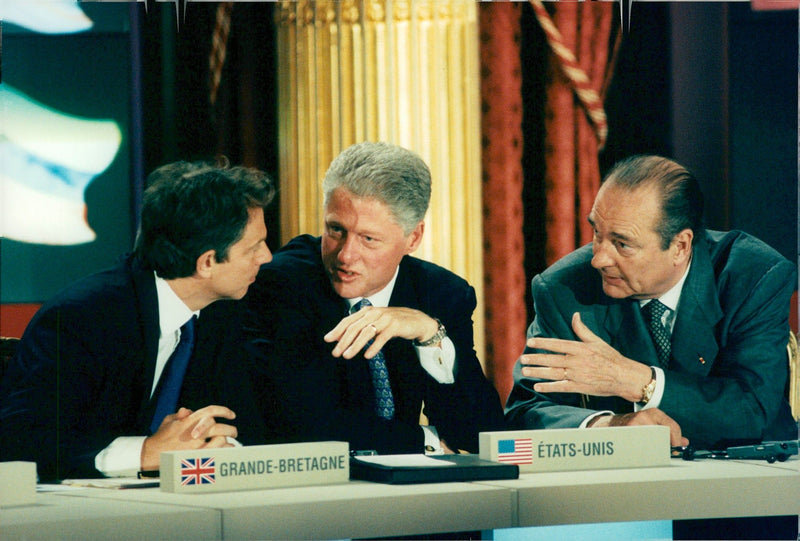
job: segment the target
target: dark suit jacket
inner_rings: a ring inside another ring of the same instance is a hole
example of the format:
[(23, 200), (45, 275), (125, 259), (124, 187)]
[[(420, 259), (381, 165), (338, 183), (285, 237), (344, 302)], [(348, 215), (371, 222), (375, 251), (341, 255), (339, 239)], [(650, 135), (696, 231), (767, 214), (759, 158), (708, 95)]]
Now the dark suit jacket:
[[(82, 279), (60, 292), (38, 311), (28, 326), (0, 387), (0, 460), (27, 460), (37, 462), (39, 477), (43, 480), (101, 475), (94, 467), (94, 456), (119, 436), (149, 436), (148, 426), (154, 412), (158, 391), (150, 398), (160, 330), (156, 289), (152, 271), (142, 268), (128, 256), (115, 268)], [(219, 301), (202, 310), (197, 323), (195, 348), (183, 384), (179, 405), (194, 409), (213, 404), (229, 406), (238, 415), (235, 421), (224, 421), (237, 426), (241, 443), (265, 443), (265, 432), (262, 416), (256, 413), (249, 385), (248, 360), (243, 356), (242, 340), (236, 343), (238, 302)]]
[(322, 339), (348, 312), (348, 303), (334, 292), (321, 260), (320, 239), (305, 235), (293, 239), (264, 266), (245, 299), (249, 309), (246, 329), (261, 358), (262, 377), (257, 387), (274, 386), (269, 397), (262, 395), (265, 411), (281, 409), (279, 424), (283, 427), (285, 441), (312, 441), (335, 440), (348, 441), (353, 450), (373, 449), (381, 453), (421, 453), (424, 445), (419, 420), (422, 405), (430, 423), (451, 448), (477, 452), (479, 431), (503, 429), (502, 408), (497, 392), (485, 378), (473, 347), (472, 313), (476, 306), (475, 291), (462, 279), (445, 269), (412, 257), (405, 257), (402, 261), (389, 305), (418, 309), (443, 322), (456, 350), (455, 384), (440, 384), (424, 370), (410, 341), (394, 338), (383, 347), (397, 411), (392, 421), (381, 420), (373, 413), (374, 399), (368, 364), (361, 354), (350, 360), (331, 356), (333, 345)]
[[(665, 391), (659, 408), (676, 420), (695, 448), (710, 448), (741, 440), (797, 439), (797, 425), (793, 422), (785, 395), (788, 370), (787, 354), (789, 301), (796, 283), (796, 267), (758, 239), (738, 231), (724, 233), (709, 231), (695, 246), (690, 272), (683, 286), (673, 331), (671, 360), (665, 374)], [(535, 316), (527, 335), (577, 339), (571, 329), (571, 316), (576, 311), (591, 330), (625, 356), (649, 365), (657, 365), (656, 354), (636, 301), (611, 299), (604, 294), (599, 273), (590, 266), (591, 244), (572, 253), (532, 280)], [(589, 397), (588, 404), (581, 404), (581, 395), (569, 394), (544, 395), (533, 391), (534, 380), (522, 377), (519, 360), (514, 371), (515, 384), (506, 406), (506, 420), (515, 428), (564, 428), (577, 426), (595, 410), (632, 411), (632, 404), (617, 397)]]

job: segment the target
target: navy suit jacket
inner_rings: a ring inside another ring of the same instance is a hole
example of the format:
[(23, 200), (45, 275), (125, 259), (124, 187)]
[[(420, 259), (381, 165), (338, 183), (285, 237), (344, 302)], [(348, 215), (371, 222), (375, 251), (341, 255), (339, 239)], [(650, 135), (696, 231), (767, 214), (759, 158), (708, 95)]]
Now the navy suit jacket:
[[(671, 359), (665, 373), (665, 391), (659, 407), (680, 424), (683, 433), (696, 448), (720, 447), (737, 441), (797, 439), (797, 426), (792, 419), (785, 393), (788, 371), (787, 351), (789, 303), (796, 284), (796, 267), (760, 240), (739, 231), (723, 232), (708, 231), (694, 247), (690, 272), (683, 286), (673, 330)], [(532, 280), (535, 317), (528, 330), (528, 337), (543, 336), (576, 340), (570, 324), (574, 311), (593, 332), (625, 356), (648, 365), (658, 365), (655, 350), (639, 310), (638, 301), (611, 299), (603, 293), (600, 275), (591, 265), (591, 244), (573, 252)], [(575, 428), (590, 414), (597, 410), (632, 411), (632, 404), (617, 397), (587, 397), (569, 393), (544, 395), (533, 390), (534, 380), (522, 376), (519, 360), (514, 371), (515, 384), (506, 405), (506, 419), (513, 428)]]
[(424, 445), (419, 420), (422, 407), (430, 422), (451, 448), (477, 452), (479, 431), (503, 429), (502, 406), (496, 390), (485, 378), (473, 347), (472, 313), (476, 306), (475, 291), (463, 279), (436, 265), (408, 256), (401, 262), (390, 305), (417, 309), (442, 321), (456, 349), (455, 384), (440, 384), (422, 368), (411, 341), (397, 338), (390, 340), (383, 348), (396, 407), (395, 418), (389, 422), (374, 415), (374, 396), (368, 363), (361, 354), (349, 360), (331, 356), (334, 344), (325, 342), (322, 337), (349, 313), (347, 301), (335, 294), (321, 260), (320, 239), (305, 235), (293, 239), (264, 266), (245, 299), (248, 305), (247, 333), (258, 352), (262, 374), (256, 386), (271, 389), (270, 395), (261, 394), (265, 410), (278, 410), (284, 441), (312, 441), (335, 440), (349, 441), (352, 450), (373, 449), (381, 453), (421, 453)]
[[(56, 295), (39, 310), (29, 324), (0, 386), (0, 460), (27, 460), (36, 462), (41, 480), (100, 476), (94, 465), (94, 457), (116, 438), (123, 436), (148, 436), (160, 386), (150, 399), (159, 335), (158, 302), (152, 270), (144, 269), (128, 256), (117, 267), (83, 278)], [(248, 363), (241, 340), (235, 338), (240, 329), (237, 302), (219, 300), (201, 311), (197, 322), (195, 347), (183, 383), (179, 405), (194, 409), (214, 404), (230, 407), (238, 415), (235, 421), (223, 421), (237, 426), (240, 442), (248, 444), (266, 443), (263, 417), (256, 411), (250, 388)]]

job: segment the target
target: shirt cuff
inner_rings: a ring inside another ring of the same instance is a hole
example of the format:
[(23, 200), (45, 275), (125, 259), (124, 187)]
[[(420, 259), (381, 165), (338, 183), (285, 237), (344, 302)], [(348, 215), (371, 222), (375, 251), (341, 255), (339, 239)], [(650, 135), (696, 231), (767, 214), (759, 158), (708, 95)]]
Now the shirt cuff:
[(663, 397), (665, 386), (665, 374), (662, 368), (653, 366), (656, 376), (656, 386), (650, 400), (643, 406), (638, 403), (634, 403), (634, 412), (654, 408), (658, 408)]
[(589, 422), (598, 417), (605, 415), (614, 415), (613, 411), (608, 410), (606, 411), (600, 411), (596, 412), (584, 419), (582, 423), (579, 426), (579, 428), (585, 428), (588, 426)]
[(97, 454), (95, 458), (95, 468), (107, 477), (135, 477), (140, 469), (142, 448), (146, 436), (138, 436), (136, 437), (119, 437), (112, 441), (110, 445)]
[(445, 453), (441, 446), (441, 442), (439, 437), (438, 432), (434, 426), (426, 425), (420, 425), (424, 433), (425, 455), (441, 455)]
[(442, 341), (440, 347), (426, 347), (414, 346), (422, 366), (437, 382), (444, 384), (450, 384), (454, 383), (455, 351), (455, 347), (449, 337), (445, 337)]

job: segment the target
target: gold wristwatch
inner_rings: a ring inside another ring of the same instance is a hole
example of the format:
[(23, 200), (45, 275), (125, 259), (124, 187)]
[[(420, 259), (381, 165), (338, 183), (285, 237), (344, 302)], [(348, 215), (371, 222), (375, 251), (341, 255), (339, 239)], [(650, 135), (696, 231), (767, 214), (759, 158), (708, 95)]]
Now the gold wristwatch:
[(640, 400), (639, 399), (639, 404), (644, 405), (648, 403), (651, 399), (655, 390), (656, 386), (656, 374), (655, 370), (651, 365), (651, 379), (642, 389), (642, 396)]

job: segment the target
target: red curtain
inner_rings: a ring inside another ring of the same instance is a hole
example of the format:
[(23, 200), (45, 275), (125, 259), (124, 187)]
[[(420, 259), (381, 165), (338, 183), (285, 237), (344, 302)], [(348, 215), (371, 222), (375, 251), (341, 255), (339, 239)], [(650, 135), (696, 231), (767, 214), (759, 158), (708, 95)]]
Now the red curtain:
[(511, 388), (513, 364), (523, 349), (527, 324), (526, 317), (522, 191), (523, 187), (522, 160), (522, 79), (519, 50), (520, 30), (520, 4), (513, 2), (480, 3), (479, 13), (482, 111), (482, 159), (483, 179), (485, 299), (486, 356), (485, 363), (488, 376), (494, 383), (504, 403)]
[[(486, 369), (504, 402), (511, 388), (513, 365), (523, 349), (527, 324), (524, 221), (522, 202), (523, 182), (522, 157), (522, 71), (520, 63), (520, 17), (525, 5), (514, 2), (481, 2), (479, 10), (481, 71), (485, 294), (486, 310)], [(617, 41), (616, 2), (549, 2), (546, 8), (540, 1), (531, 0), (530, 4), (549, 44), (548, 57), (540, 64), (548, 70), (546, 89), (544, 178), (546, 199), (546, 243), (542, 247), (547, 265), (592, 239), (586, 219), (600, 183), (599, 153), (605, 140), (606, 124), (602, 101), (612, 70), (614, 45)]]
[(607, 127), (602, 100), (612, 71), (614, 43), (612, 33), (616, 27), (616, 2), (565, 2), (549, 3), (546, 10), (542, 2), (531, 0), (531, 4), (550, 45), (545, 128), (545, 188), (547, 201), (546, 248), (546, 260), (549, 265), (591, 239), (592, 233), (586, 220), (600, 183), (599, 154), (606, 139)]

